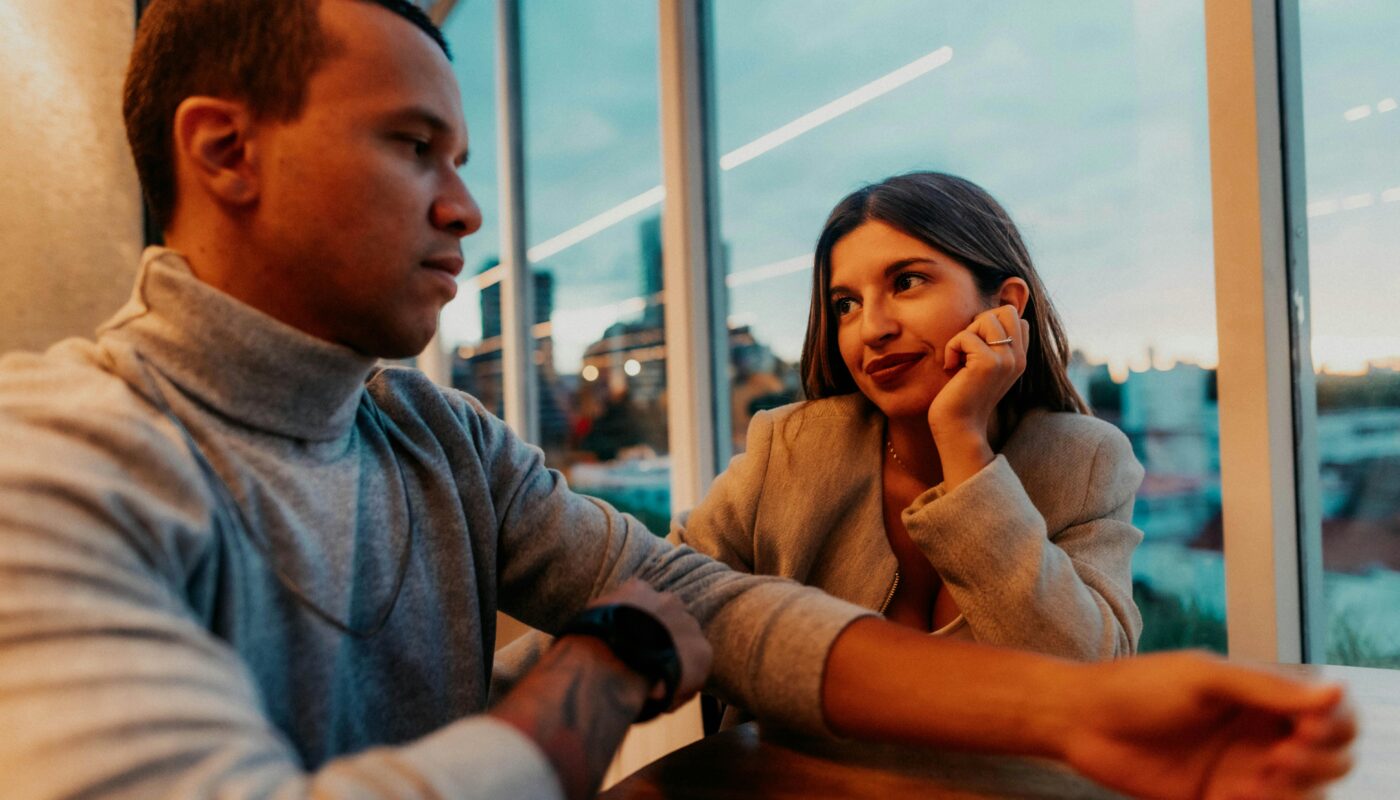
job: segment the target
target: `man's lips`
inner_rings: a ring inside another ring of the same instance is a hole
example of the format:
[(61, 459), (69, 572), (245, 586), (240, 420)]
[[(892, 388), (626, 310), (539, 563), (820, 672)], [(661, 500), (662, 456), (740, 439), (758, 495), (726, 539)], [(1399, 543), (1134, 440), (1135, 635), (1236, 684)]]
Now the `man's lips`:
[(461, 274), (464, 267), (464, 259), (458, 255), (447, 255), (426, 259), (420, 263), (425, 267), (434, 270), (444, 272), (454, 278)]
[(873, 359), (865, 364), (865, 372), (877, 386), (886, 386), (899, 380), (927, 354), (920, 352), (890, 354)]

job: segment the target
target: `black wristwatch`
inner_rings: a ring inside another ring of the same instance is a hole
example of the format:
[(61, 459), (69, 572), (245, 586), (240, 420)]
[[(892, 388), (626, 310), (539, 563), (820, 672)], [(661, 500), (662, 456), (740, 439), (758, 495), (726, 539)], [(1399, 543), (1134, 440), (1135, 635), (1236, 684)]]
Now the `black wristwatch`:
[(657, 699), (648, 698), (635, 721), (642, 722), (652, 719), (670, 707), (679, 683), (681, 667), (672, 637), (665, 625), (646, 612), (630, 605), (612, 604), (587, 608), (563, 627), (557, 636), (584, 635), (600, 638), (622, 663), (648, 680), (650, 688), (660, 681), (665, 687), (664, 697)]

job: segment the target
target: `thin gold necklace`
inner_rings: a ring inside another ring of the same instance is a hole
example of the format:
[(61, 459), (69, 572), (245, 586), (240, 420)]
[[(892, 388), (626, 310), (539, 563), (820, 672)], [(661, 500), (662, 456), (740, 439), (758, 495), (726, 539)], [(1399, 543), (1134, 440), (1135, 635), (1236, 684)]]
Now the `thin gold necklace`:
[[(883, 615), (888, 608), (899, 586), (901, 578), (900, 571), (896, 568), (893, 580), (878, 612)], [(892, 439), (887, 437), (887, 451), (897, 465), (910, 476), (914, 476), (913, 472), (898, 456), (893, 446)]]
[(910, 475), (914, 476), (912, 469), (899, 457), (893, 446), (892, 436), (887, 439), (887, 449), (889, 454), (897, 464), (899, 466)]

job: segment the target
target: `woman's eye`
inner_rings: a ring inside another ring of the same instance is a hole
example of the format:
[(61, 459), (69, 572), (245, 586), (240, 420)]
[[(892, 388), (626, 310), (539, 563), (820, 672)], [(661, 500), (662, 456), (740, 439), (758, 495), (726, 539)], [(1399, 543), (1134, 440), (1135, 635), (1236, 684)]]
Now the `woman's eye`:
[(836, 298), (832, 303), (832, 307), (835, 314), (839, 317), (843, 316), (853, 310), (855, 304), (853, 299), (848, 297)]
[(894, 284), (897, 291), (901, 291), (906, 290), (925, 283), (928, 280), (923, 276), (916, 273), (903, 273), (896, 277)]

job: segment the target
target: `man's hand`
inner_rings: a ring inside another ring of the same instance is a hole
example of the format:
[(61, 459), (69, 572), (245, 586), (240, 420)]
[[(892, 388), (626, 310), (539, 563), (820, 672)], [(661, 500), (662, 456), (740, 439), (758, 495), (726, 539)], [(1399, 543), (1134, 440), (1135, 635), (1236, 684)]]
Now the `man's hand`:
[[(610, 593), (598, 599), (593, 605), (619, 604), (633, 606), (645, 612), (663, 624), (670, 634), (681, 665), (681, 676), (669, 711), (678, 708), (695, 695), (703, 686), (708, 676), (712, 660), (712, 650), (697, 622), (675, 594), (657, 592), (640, 579), (632, 578)], [(666, 688), (658, 684), (651, 689), (650, 697), (661, 697)]]
[[(648, 685), (646, 679), (622, 663), (601, 639), (584, 635), (565, 635), (541, 659), (489, 713), (510, 724), (532, 739), (555, 767), (567, 798), (586, 798), (595, 794), (603, 775), (631, 722), (636, 719), (648, 696), (660, 696), (666, 687)], [(682, 668), (673, 708), (696, 693), (707, 677), (712, 653), (697, 624), (676, 596), (657, 592), (634, 578), (591, 605), (623, 604), (639, 608), (661, 622), (671, 634)]]
[(1264, 670), (1249, 669), (1200, 653), (1174, 653), (1088, 666), (1093, 675), (1073, 696), (1082, 704), (1084, 725), (1066, 733), (1063, 757), (1076, 769), (1114, 788), (1149, 798), (1266, 798), (1283, 800), (1316, 796), (1318, 787), (1345, 774), (1351, 766), (1349, 746), (1356, 733), (1355, 719), (1339, 687), (1300, 681)]

